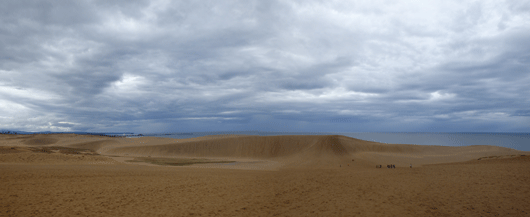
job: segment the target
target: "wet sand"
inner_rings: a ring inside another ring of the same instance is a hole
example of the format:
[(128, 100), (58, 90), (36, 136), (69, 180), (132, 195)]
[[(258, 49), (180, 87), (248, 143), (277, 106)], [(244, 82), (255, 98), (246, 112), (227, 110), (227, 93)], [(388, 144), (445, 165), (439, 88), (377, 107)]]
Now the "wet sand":
[[(525, 152), (493, 146), (449, 147), (432, 147), (383, 144), (358, 140), (340, 136), (282, 136), (272, 137), (240, 136), (208, 137), (184, 140), (157, 138), (139, 138), (133, 139), (75, 135), (48, 135), (26, 136), (0, 135), (0, 216), (371, 216), (529, 216), (530, 207), (530, 154)], [(162, 166), (128, 162), (124, 160), (136, 156), (223, 159), (236, 160), (234, 164), (200, 164), (188, 166)], [(48, 148), (49, 152), (39, 151), (46, 147), (68, 147), (73, 149), (58, 149)], [(397, 169), (387, 169), (385, 164), (395, 164)], [(382, 169), (376, 169), (375, 164), (384, 164)], [(411, 161), (414, 168), (408, 168)]]

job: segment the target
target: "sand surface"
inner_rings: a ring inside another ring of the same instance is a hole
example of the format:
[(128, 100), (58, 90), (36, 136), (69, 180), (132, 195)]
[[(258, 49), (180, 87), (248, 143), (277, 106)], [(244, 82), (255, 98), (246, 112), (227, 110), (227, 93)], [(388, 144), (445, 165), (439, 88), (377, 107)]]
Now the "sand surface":
[[(246, 136), (238, 135), (212, 136), (190, 139), (151, 138), (117, 138), (67, 134), (63, 135), (0, 135), (0, 216), (530, 216), (530, 153), (501, 147), (489, 146), (451, 147), (385, 144), (364, 141), (342, 136)], [(163, 166), (142, 162), (128, 162), (138, 157), (224, 161), (236, 161), (232, 163), (204, 163), (185, 166)], [(386, 164), (395, 164), (397, 169), (387, 169)], [(381, 170), (374, 167), (380, 164), (384, 166)]]

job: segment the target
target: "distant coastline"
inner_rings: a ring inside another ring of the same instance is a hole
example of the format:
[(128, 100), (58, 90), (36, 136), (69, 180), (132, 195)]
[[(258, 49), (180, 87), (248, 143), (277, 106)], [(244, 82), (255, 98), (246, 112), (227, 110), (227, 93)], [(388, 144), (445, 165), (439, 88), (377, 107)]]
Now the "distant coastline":
[(7, 134), (69, 134), (92, 135), (115, 137), (122, 137), (135, 138), (147, 136), (154, 137), (184, 139), (216, 135), (247, 135), (268, 136), (291, 135), (342, 135), (358, 139), (383, 143), (394, 144), (409, 144), (426, 145), (449, 146), (490, 145), (510, 148), (523, 151), (530, 151), (530, 133), (512, 132), (508, 133), (490, 132), (492, 133), (482, 132), (350, 132), (283, 132), (261, 131), (220, 131), (198, 132), (175, 132), (153, 133), (114, 132), (41, 132), (28, 132), (20, 131), (0, 130), (0, 133)]

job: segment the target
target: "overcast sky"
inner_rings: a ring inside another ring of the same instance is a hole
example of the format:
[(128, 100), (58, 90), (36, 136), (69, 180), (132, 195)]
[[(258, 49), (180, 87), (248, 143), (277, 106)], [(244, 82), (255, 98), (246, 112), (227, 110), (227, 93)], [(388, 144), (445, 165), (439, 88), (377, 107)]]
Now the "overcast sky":
[(0, 6), (0, 129), (32, 131), (86, 131), (95, 132), (122, 131), (141, 133), (167, 132), (258, 130), (262, 131), (361, 132), (530, 132), (530, 1), (507, 0), (477, 1), (448, 0), (434, 1), (320, 1), (255, 1), (251, 0), (231, 1), (208, 0), (192, 1), (37, 1), (3, 0)]

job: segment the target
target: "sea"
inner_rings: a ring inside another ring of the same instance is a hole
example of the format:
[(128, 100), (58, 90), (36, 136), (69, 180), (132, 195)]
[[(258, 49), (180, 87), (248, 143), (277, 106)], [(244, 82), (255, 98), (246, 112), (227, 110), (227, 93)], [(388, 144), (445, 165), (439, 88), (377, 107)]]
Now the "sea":
[(397, 132), (325, 132), (278, 132), (256, 131), (223, 131), (221, 132), (199, 132), (177, 133), (163, 133), (145, 134), (142, 136), (149, 136), (170, 138), (183, 139), (199, 137), (210, 135), (226, 135), (230, 134), (245, 135), (273, 136), (278, 135), (342, 135), (363, 140), (394, 144), (408, 144), (425, 145), (448, 146), (460, 146), (483, 145), (489, 145), (510, 148), (523, 151), (530, 151), (530, 133), (467, 133), (463, 132), (459, 133), (441, 133)]

